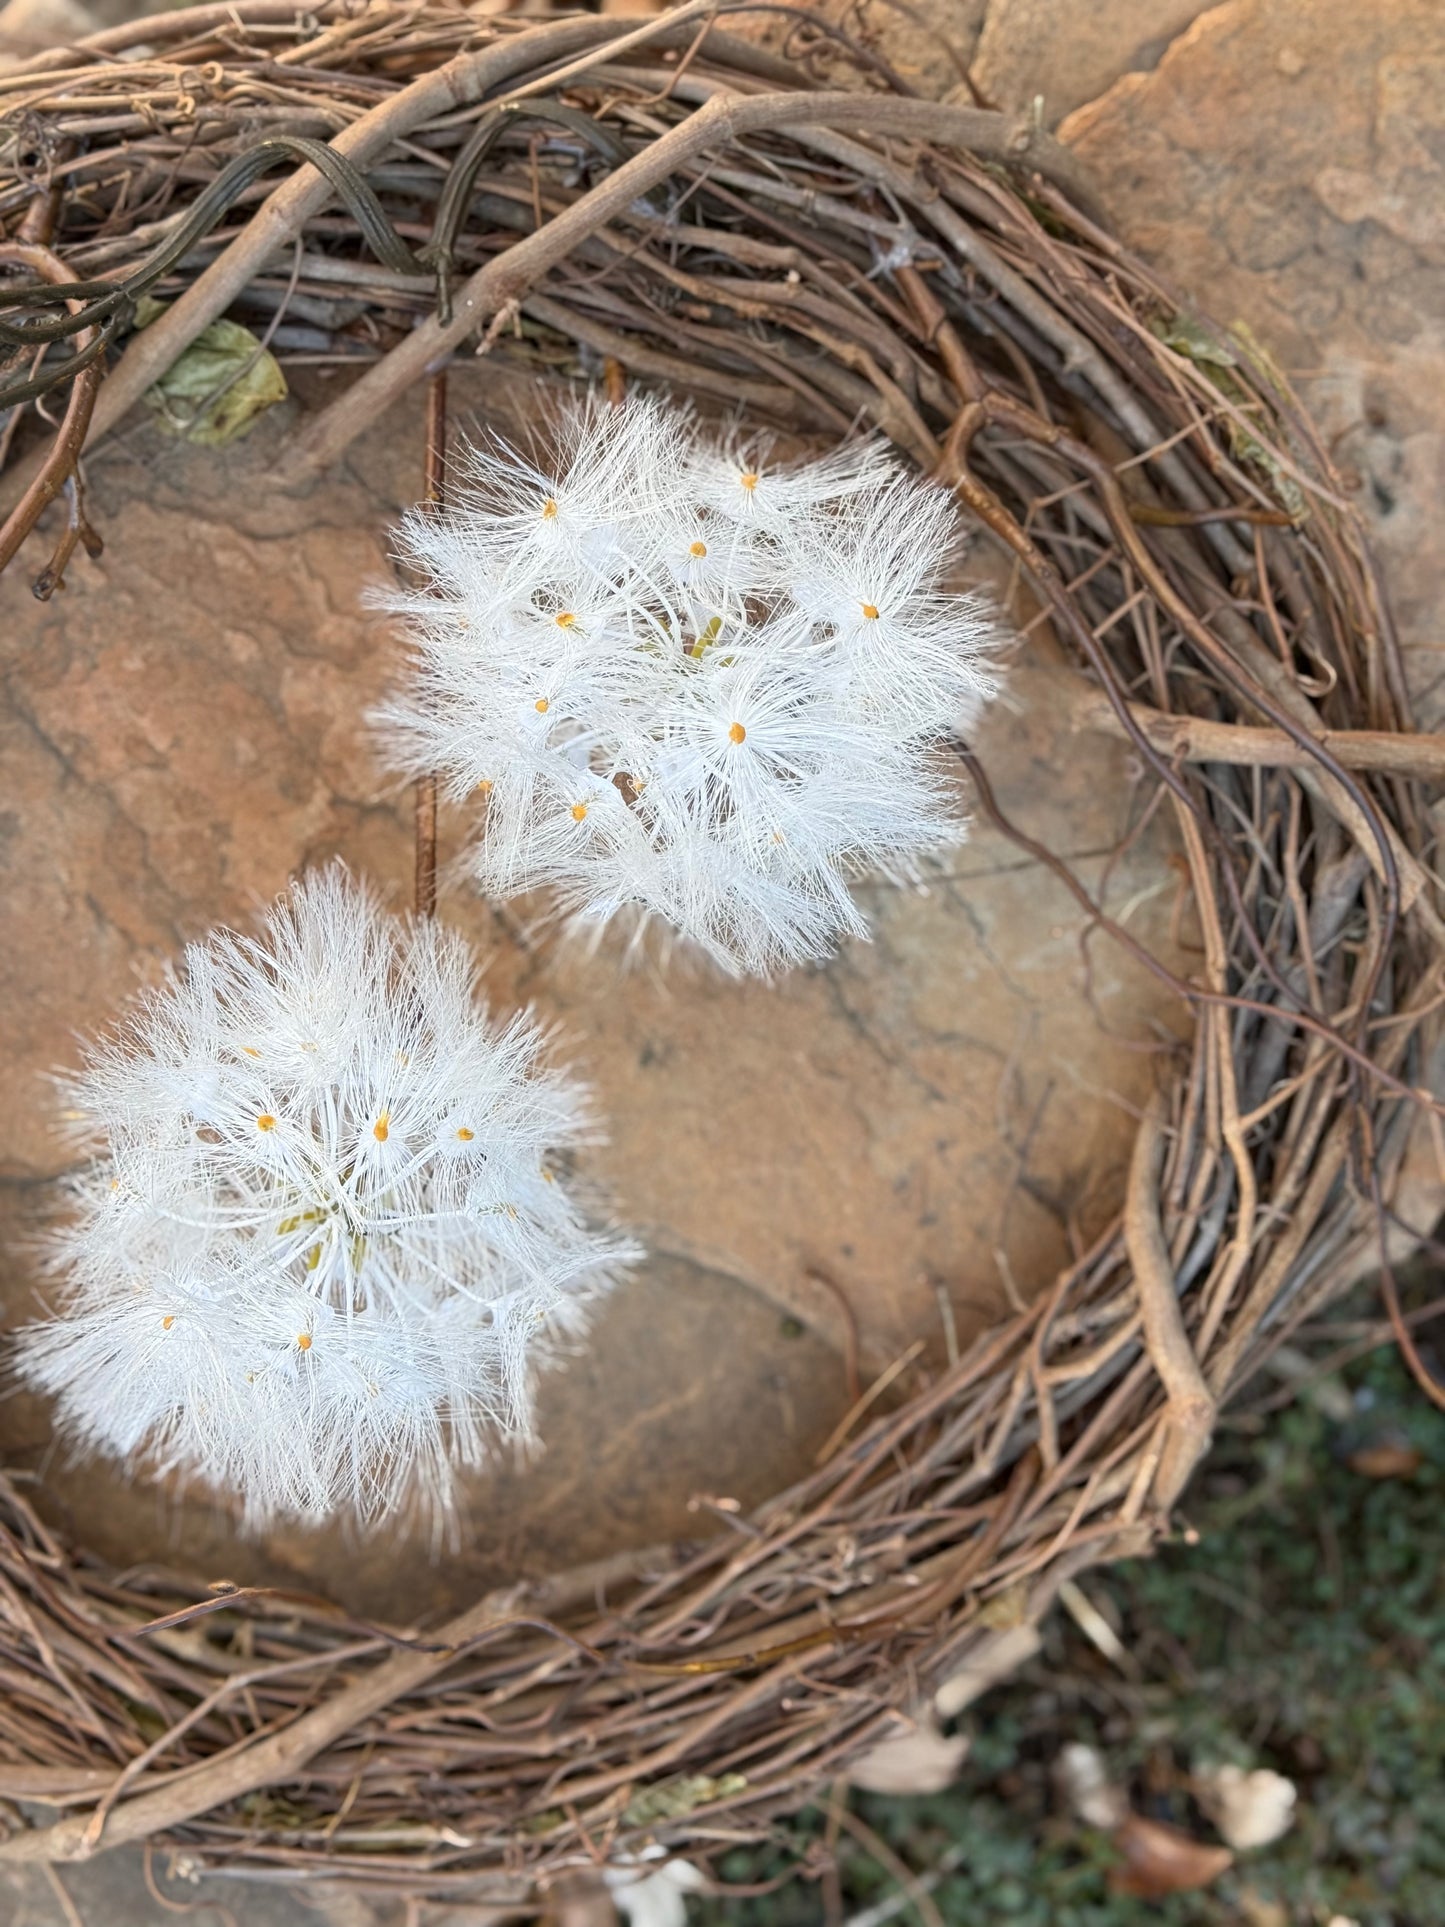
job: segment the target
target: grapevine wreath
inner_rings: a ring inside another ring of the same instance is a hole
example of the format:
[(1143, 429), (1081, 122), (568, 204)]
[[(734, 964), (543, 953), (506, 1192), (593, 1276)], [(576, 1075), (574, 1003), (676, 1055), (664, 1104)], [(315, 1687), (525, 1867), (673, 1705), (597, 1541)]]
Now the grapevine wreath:
[[(159, 15), (38, 57), (0, 80), (0, 316), (6, 328), (0, 558), (47, 595), (97, 547), (78, 464), (205, 329), (259, 291), (277, 328), (292, 301), (359, 371), (298, 423), (275, 480), (294, 490), (326, 471), (395, 398), (432, 387), (450, 352), (545, 343), (557, 361), (816, 439), (871, 425), (916, 469), (945, 483), (1027, 586), (1073, 662), (1083, 726), (1127, 741), (1175, 828), (1201, 945), (1181, 976), (1097, 905), (1065, 861), (1009, 823), (970, 747), (958, 745), (976, 815), (1013, 839), (1176, 996), (1192, 1027), (1140, 1122), (1120, 1211), (1066, 1270), (1027, 1282), (1027, 1306), (894, 1401), (878, 1399), (812, 1474), (719, 1536), (644, 1550), (490, 1593), (442, 1628), (405, 1632), (298, 1599), (114, 1571), (49, 1530), (16, 1487), (0, 1484), (0, 1794), (8, 1804), (0, 1862), (65, 1861), (129, 1841), (257, 1875), (361, 1879), (418, 1895), (464, 1892), (517, 1908), (565, 1870), (685, 1844), (693, 1856), (756, 1834), (871, 1748), (1091, 1564), (1143, 1552), (1163, 1533), (1220, 1410), (1345, 1283), (1384, 1261), (1405, 1237), (1398, 1188), (1409, 1141), (1439, 1110), (1424, 1088), (1438, 1023), (1440, 917), (1424, 812), (1445, 742), (1413, 733), (1397, 643), (1361, 525), (1310, 423), (1262, 351), (1219, 329), (1113, 238), (1074, 161), (1030, 120), (916, 98), (880, 55), (791, 10), (690, 4), (658, 20), (476, 16), (452, 5), (243, 0)], [(781, 52), (741, 35), (761, 17)]]

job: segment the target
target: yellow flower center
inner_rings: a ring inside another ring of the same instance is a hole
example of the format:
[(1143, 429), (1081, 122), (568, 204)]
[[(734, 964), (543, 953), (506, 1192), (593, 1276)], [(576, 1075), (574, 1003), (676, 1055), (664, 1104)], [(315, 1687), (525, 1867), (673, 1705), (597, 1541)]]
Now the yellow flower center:
[(739, 477), (740, 486), (746, 491), (750, 493), (756, 489), (760, 478), (759, 474), (754, 471), (745, 471)]
[(386, 1142), (389, 1136), (389, 1113), (384, 1112), (378, 1118), (373, 1127), (373, 1135), (378, 1142)]
[(297, 1343), (298, 1349), (304, 1352), (312, 1348), (312, 1339), (310, 1334), (302, 1332), (297, 1338)]
[(458, 1127), (455, 1134), (458, 1140), (465, 1142), (469, 1142), (474, 1139), (475, 1133), (470, 1129), (466, 1127)]
[(536, 700), (535, 707), (538, 714), (546, 714), (550, 707), (549, 699), (544, 696)]
[(689, 554), (696, 558), (701, 558), (706, 556), (708, 552), (706, 544), (700, 540), (693, 542), (689, 548)]
[(861, 604), (863, 616), (869, 620), (877, 620), (879, 616), (879, 609), (875, 605), (865, 602)]
[(571, 806), (571, 814), (573, 819), (578, 822), (582, 821), (585, 817), (587, 813), (587, 806), (579, 802)]
[(556, 625), (565, 629), (575, 625), (577, 618), (574, 612), (563, 611), (557, 614), (555, 618)]
[(542, 510), (542, 519), (547, 520), (554, 519), (558, 513), (558, 505), (555, 499), (549, 497), (545, 500)]
[(175, 1320), (174, 1315), (166, 1315), (162, 1321), (162, 1326), (163, 1330), (168, 1330), (173, 1327)]
[(261, 1114), (256, 1120), (257, 1128), (264, 1132), (269, 1132), (275, 1128), (277, 1121), (274, 1115), (268, 1114)]
[(746, 739), (747, 731), (743, 724), (735, 721), (729, 727), (728, 734), (730, 741), (735, 744), (741, 744)]

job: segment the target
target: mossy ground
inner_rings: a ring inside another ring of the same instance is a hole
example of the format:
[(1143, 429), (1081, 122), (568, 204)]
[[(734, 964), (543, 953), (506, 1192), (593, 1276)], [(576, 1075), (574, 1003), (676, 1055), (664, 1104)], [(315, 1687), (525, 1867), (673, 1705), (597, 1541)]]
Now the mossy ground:
[[(1445, 1920), (1445, 1578), (1441, 1558), (1445, 1425), (1388, 1348), (1377, 1350), (1283, 1412), (1229, 1423), (1185, 1504), (1199, 1543), (1167, 1545), (1155, 1558), (1087, 1575), (1086, 1592), (1123, 1640), (1125, 1665), (1109, 1661), (1061, 1611), (1050, 1621), (1040, 1659), (965, 1715), (973, 1746), (958, 1781), (944, 1794), (906, 1799), (851, 1795), (850, 1808), (922, 1877), (951, 1866), (930, 1888), (946, 1927), (1325, 1927), (1339, 1915), (1364, 1927), (1436, 1927)], [(1189, 1790), (1191, 1770), (1208, 1761), (1275, 1768), (1299, 1787), (1296, 1825), (1274, 1845), (1245, 1854), (1211, 1888), (1144, 1902), (1110, 1892), (1111, 1845), (1062, 1811), (1053, 1772), (1061, 1747), (1074, 1740), (1095, 1745), (1140, 1812), (1215, 1841)], [(813, 1927), (850, 1919), (899, 1893), (897, 1877), (845, 1832), (831, 1907), (815, 1874), (792, 1878), (766, 1895), (688, 1901), (692, 1927)], [(724, 1855), (715, 1870), (730, 1883), (769, 1883), (806, 1860), (816, 1869), (826, 1815), (811, 1808), (761, 1850)], [(907, 1903), (892, 1916), (907, 1927), (919, 1914)]]

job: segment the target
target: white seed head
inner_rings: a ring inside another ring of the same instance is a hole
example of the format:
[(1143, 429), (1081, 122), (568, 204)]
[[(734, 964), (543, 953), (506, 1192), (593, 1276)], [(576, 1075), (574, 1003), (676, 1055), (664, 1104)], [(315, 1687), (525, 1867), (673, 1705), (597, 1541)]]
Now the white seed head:
[(321, 1516), (343, 1508), (374, 1519), (420, 1494), (442, 1510), (451, 1503), (456, 1466), (481, 1463), (497, 1436), (529, 1433), (532, 1377), (553, 1336), (572, 1331), (636, 1249), (590, 1226), (554, 1166), (589, 1130), (583, 1092), (541, 1061), (543, 1038), (529, 1019), (494, 1026), (474, 1000), (474, 963), (464, 943), (431, 922), (393, 919), (338, 865), (298, 885), (270, 913), (259, 941), (223, 931), (188, 949), (183, 968), (137, 1003), (69, 1085), (68, 1107), (96, 1161), (74, 1184), (74, 1214), (55, 1242), (64, 1298), (56, 1317), (23, 1333), (19, 1367), (31, 1383), (56, 1395), (61, 1428), (82, 1446), (192, 1475), (238, 1496), (253, 1527), (281, 1512)]
[(550, 454), (527, 459), (495, 439), (469, 451), (456, 507), (444, 517), (420, 510), (405, 523), (404, 552), (429, 577), (431, 591), (378, 598), (408, 621), (415, 652), (406, 685), (377, 718), (390, 763), (410, 775), (437, 769), (454, 798), (487, 798), (471, 865), (479, 887), (497, 897), (543, 888), (571, 919), (598, 924), (630, 909), (661, 918), (731, 971), (761, 973), (829, 955), (842, 935), (867, 935), (847, 880), (869, 869), (910, 876), (923, 856), (960, 841), (964, 827), (930, 750), (952, 732), (968, 729), (994, 690), (995, 621), (978, 597), (944, 592), (960, 526), (950, 494), (907, 474), (874, 443), (850, 445), (814, 461), (779, 463), (764, 442), (711, 442), (689, 415), (637, 397), (616, 409), (588, 400), (563, 415)]

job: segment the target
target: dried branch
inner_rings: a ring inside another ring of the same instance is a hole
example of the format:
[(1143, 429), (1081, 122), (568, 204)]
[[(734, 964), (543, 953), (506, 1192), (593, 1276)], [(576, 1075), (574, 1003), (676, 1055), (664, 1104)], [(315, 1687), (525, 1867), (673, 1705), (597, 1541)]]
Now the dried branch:
[[(1193, 715), (1172, 715), (1135, 702), (1127, 706), (1134, 725), (1160, 754), (1172, 760), (1199, 763), (1216, 762), (1240, 767), (1301, 769), (1309, 767), (1314, 754), (1279, 729), (1219, 722)], [(1321, 730), (1318, 740), (1347, 770), (1379, 772), (1432, 783), (1445, 782), (1445, 735), (1376, 730)], [(1068, 690), (1072, 728), (1101, 732), (1127, 739), (1132, 737), (1107, 696), (1082, 681)]]
[(1216, 1408), (1185, 1330), (1173, 1269), (1160, 1222), (1158, 1196), (1165, 1144), (1164, 1105), (1156, 1096), (1141, 1123), (1131, 1161), (1124, 1217), (1124, 1238), (1140, 1300), (1145, 1340), (1151, 1361), (1166, 1391), (1166, 1404), (1160, 1420), (1162, 1438), (1151, 1490), (1160, 1509), (1167, 1512), (1175, 1503), (1211, 1440)]
[[(85, 523), (78, 467), (103, 377), (103, 363), (98, 357), (75, 374), (61, 427), (40, 461), (32, 479), (0, 529), (0, 571), (5, 568), (51, 503), (68, 487), (71, 501), (71, 517), (50, 564), (36, 583), (36, 595), (45, 600), (63, 577), (64, 567), (77, 539), (83, 539), (90, 554), (98, 554), (98, 541)], [(71, 272), (51, 249), (37, 241), (0, 242), (0, 262), (26, 267), (50, 283), (65, 285), (72, 280)], [(98, 331), (90, 328), (80, 339), (82, 353), (97, 343)], [(81, 302), (73, 300), (67, 304), (75, 311)]]

